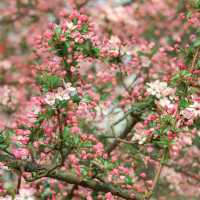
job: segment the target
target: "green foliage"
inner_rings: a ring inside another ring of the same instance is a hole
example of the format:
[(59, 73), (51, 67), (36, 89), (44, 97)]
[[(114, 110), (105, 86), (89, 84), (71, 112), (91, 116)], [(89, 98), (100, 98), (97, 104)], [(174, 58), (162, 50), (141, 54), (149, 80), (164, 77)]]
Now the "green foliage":
[(81, 173), (85, 178), (89, 178), (88, 177), (89, 170), (88, 167), (84, 166), (82, 166), (81, 169)]
[(151, 96), (149, 96), (145, 98), (142, 102), (138, 102), (134, 104), (134, 105), (131, 109), (132, 113), (135, 115), (143, 113), (144, 111), (148, 109), (150, 110), (154, 109), (155, 105), (154, 103), (155, 99), (155, 97)]
[(64, 129), (63, 134), (63, 139), (66, 146), (73, 148), (73, 147), (80, 148), (88, 148), (92, 146), (92, 143), (89, 141), (82, 141), (79, 135), (73, 134), (70, 133), (70, 128), (66, 126)]
[(193, 41), (191, 43), (187, 49), (181, 49), (181, 53), (183, 58), (184, 58), (186, 65), (191, 65), (195, 54), (198, 48), (200, 48), (200, 30), (199, 28), (196, 30), (194, 30), (192, 31), (196, 33), (196, 39)]
[[(57, 27), (55, 30), (55, 32), (51, 40), (50, 39), (48, 43), (60, 58), (61, 57), (72, 55), (68, 51), (69, 46), (70, 48), (70, 42), (74, 40), (75, 39), (71, 38), (70, 33), (68, 32), (65, 33), (65, 41), (61, 41), (60, 38), (61, 34), (64, 34), (60, 28), (61, 27)], [(99, 52), (100, 52), (99, 48), (95, 47), (92, 43), (90, 39), (86, 39), (82, 44), (75, 42), (74, 52), (78, 51), (79, 52), (84, 53), (82, 54), (88, 57), (92, 57), (96, 58), (99, 57)], [(85, 23), (82, 27), (82, 28), (80, 31), (81, 34), (84, 34), (88, 32), (88, 25), (86, 24)], [(74, 18), (74, 24), (76, 24), (76, 20)]]
[(180, 71), (173, 76), (171, 80), (172, 85), (176, 85), (178, 81), (179, 82), (182, 81), (182, 80), (190, 77), (193, 75), (187, 70), (182, 70)]
[(81, 100), (81, 99), (78, 95), (75, 95), (71, 96), (72, 101), (75, 103), (79, 104)]
[(194, 139), (193, 144), (199, 148), (200, 148), (200, 136), (197, 135)]
[(130, 185), (133, 184), (133, 181), (131, 177), (130, 176), (126, 176), (125, 179), (125, 183)]
[(55, 32), (54, 37), (56, 37), (56, 39), (59, 39), (62, 32), (61, 28), (58, 26), (57, 26), (54, 31)]
[(44, 120), (48, 120), (49, 119), (55, 114), (55, 110), (50, 107), (47, 107), (49, 108), (45, 111), (47, 112), (40, 113), (39, 112), (38, 117), (36, 121), (35, 120), (35, 125), (40, 125)]
[(197, 38), (193, 43), (194, 48), (196, 48), (200, 47), (200, 38)]
[(186, 99), (186, 97), (190, 94), (192, 94), (193, 90), (192, 91), (188, 83), (188, 79), (192, 77), (193, 75), (187, 70), (181, 70), (173, 76), (171, 80), (171, 85), (174, 87), (176, 87), (176, 95), (180, 97), (182, 100), (181, 104), (180, 106), (184, 104), (183, 99), (187, 100)]
[(198, 117), (194, 122), (194, 127), (198, 129), (196, 130), (200, 130), (200, 117)]
[(68, 102), (69, 101), (65, 100), (56, 99), (55, 104), (56, 105), (54, 105), (56, 109), (60, 109), (68, 107), (67, 106)]
[(163, 115), (162, 117), (161, 115), (160, 122), (161, 126), (170, 126), (170, 127), (175, 125), (176, 119), (171, 115)]
[(91, 40), (87, 39), (88, 40), (85, 40), (83, 44), (76, 43), (75, 47), (77, 51), (79, 51), (83, 53), (83, 55), (86, 55), (84, 56), (89, 57), (98, 58), (99, 56), (100, 51), (99, 48), (95, 47), (92, 43)]
[(194, 8), (198, 10), (200, 10), (200, 0), (190, 0), (190, 2), (193, 7)]
[(10, 129), (9, 129), (4, 132), (0, 132), (0, 149), (7, 149), (9, 147), (11, 139), (11, 136), (14, 135), (14, 131), (13, 131)]
[(53, 45), (55, 45), (54, 48), (56, 49), (56, 53), (59, 57), (63, 57), (68, 54), (69, 42), (67, 41), (65, 42), (59, 42), (55, 44)]
[(88, 25), (84, 24), (82, 27), (81, 31), (79, 31), (83, 34), (87, 33), (89, 29), (88, 30)]
[(122, 57), (124, 56), (119, 55), (117, 56), (109, 57), (107, 61), (108, 63), (112, 63), (117, 64), (122, 63)]
[(74, 135), (76, 134), (72, 135), (70, 132), (70, 128), (66, 126), (64, 129), (63, 133), (63, 137), (64, 141), (67, 146), (76, 146), (80, 144), (80, 139), (79, 135)]
[(182, 97), (186, 97), (187, 96), (189, 91), (189, 87), (187, 83), (183, 81), (181, 82), (177, 85), (176, 95)]
[(83, 96), (82, 100), (83, 102), (88, 103), (92, 101), (92, 97), (86, 94), (86, 95)]
[(31, 128), (31, 134), (29, 136), (30, 142), (38, 141), (40, 139), (44, 138), (44, 130), (43, 129), (39, 127), (34, 127), (36, 128)]
[(46, 92), (50, 90), (54, 89), (60, 86), (61, 86), (62, 81), (61, 78), (55, 75), (53, 75), (46, 73), (41, 74), (43, 75), (38, 75), (36, 78), (37, 83), (41, 85), (44, 91)]
[(189, 103), (188, 99), (184, 98), (181, 98), (179, 102), (179, 107), (180, 109), (184, 109), (188, 107), (190, 105), (190, 101)]
[(157, 41), (157, 37), (158, 37), (155, 32), (156, 28), (155, 25), (151, 25), (153, 26), (149, 26), (149, 28), (143, 33), (143, 37), (148, 40), (153, 41)]
[(101, 85), (97, 85), (96, 84), (95, 89), (100, 95), (100, 100), (105, 100), (109, 97), (111, 93), (109, 92), (112, 87), (112, 83), (109, 82)]
[(106, 170), (111, 170), (116, 167), (119, 163), (118, 162), (114, 163), (113, 163), (108, 160), (101, 159), (101, 161)]
[(0, 135), (0, 149), (5, 149), (7, 145), (6, 145), (4, 136), (1, 134)]
[(161, 148), (168, 148), (169, 147), (171, 143), (168, 139), (167, 137), (162, 137), (162, 140), (157, 139), (153, 140), (153, 144), (154, 144)]

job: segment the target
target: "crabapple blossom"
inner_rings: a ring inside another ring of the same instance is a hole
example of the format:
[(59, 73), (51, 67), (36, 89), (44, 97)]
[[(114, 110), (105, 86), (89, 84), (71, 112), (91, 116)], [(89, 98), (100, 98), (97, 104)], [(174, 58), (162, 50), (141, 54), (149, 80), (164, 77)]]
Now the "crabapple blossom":
[(51, 200), (74, 199), (98, 200), (147, 199), (198, 199), (200, 193), (199, 189), (200, 175), (199, 149), (200, 143), (200, 94), (199, 90), (200, 84), (200, 42), (199, 27), (200, 23), (199, 0), (185, 1), (175, 1), (171, 0), (161, 1), (151, 0), (147, 1), (111, 0), (72, 0), (68, 1), (60, 0), (49, 1), (15, 0), (9, 1), (1, 0), (0, 5), (1, 17), (0, 58), (0, 199), (44, 199)]

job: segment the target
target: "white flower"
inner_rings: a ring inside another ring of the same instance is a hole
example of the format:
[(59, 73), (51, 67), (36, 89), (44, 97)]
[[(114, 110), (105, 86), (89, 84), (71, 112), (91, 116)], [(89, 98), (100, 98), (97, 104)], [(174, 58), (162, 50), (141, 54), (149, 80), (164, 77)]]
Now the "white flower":
[(55, 99), (55, 94), (53, 93), (47, 93), (44, 99), (44, 101), (48, 104), (52, 106), (53, 105), (54, 105), (56, 98)]
[(110, 44), (114, 45), (118, 45), (122, 43), (121, 42), (120, 39), (116, 36), (111, 36), (110, 41), (109, 39)]
[(147, 83), (147, 92), (152, 95), (157, 97), (159, 99), (170, 95), (174, 95), (175, 90), (172, 88), (168, 87), (167, 83), (166, 82), (162, 82), (158, 80), (155, 81), (150, 83)]
[(164, 108), (165, 107), (169, 108), (174, 107), (174, 104), (166, 97), (159, 100), (159, 105)]
[(53, 92), (48, 92), (45, 97), (44, 100), (46, 103), (52, 106), (55, 104), (56, 100), (63, 101), (61, 100), (66, 100), (66, 101), (70, 99), (70, 97), (75, 95), (77, 92), (76, 93), (76, 88), (72, 87), (71, 84), (72, 83), (64, 83), (64, 88), (59, 87), (55, 93)]
[(68, 22), (70, 23), (67, 23), (67, 27), (70, 31), (74, 30), (77, 26), (75, 26), (72, 22)]
[(55, 95), (55, 99), (62, 100), (60, 101), (65, 100), (69, 100), (70, 99), (69, 92), (66, 90), (62, 88), (58, 88), (57, 91), (57, 93)]
[(190, 120), (188, 119), (193, 119), (194, 117), (194, 116), (193, 112), (192, 112), (186, 108), (187, 109), (182, 110), (180, 114), (184, 117), (184, 118)]
[(11, 68), (12, 64), (7, 60), (4, 60), (0, 62), (0, 68), (4, 68), (2, 69), (7, 70)]
[(189, 108), (184, 109), (181, 113), (185, 118), (190, 119), (198, 117), (200, 117), (200, 103), (196, 101), (192, 104), (188, 107)]
[(185, 145), (192, 145), (192, 138), (190, 136), (186, 135), (185, 134), (182, 138), (182, 143)]
[(144, 56), (141, 57), (142, 65), (144, 68), (148, 68), (149, 67), (151, 63), (150, 59)]
[(147, 136), (143, 133), (145, 132), (139, 133), (135, 132), (133, 138), (132, 136), (132, 140), (133, 142), (137, 141), (139, 145), (140, 144), (144, 144), (147, 139)]
[(72, 84), (68, 82), (69, 83), (64, 83), (65, 90), (66, 88), (69, 92), (70, 96), (72, 96), (76, 94), (76, 88), (71, 86)]

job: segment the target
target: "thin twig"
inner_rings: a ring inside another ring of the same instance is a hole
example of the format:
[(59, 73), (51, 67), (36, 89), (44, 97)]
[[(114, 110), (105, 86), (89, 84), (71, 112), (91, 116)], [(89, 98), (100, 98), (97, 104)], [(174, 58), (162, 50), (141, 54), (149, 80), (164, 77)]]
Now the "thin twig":
[(199, 48), (198, 48), (195, 53), (192, 61), (191, 68), (192, 69), (194, 69), (196, 61), (197, 61), (199, 52)]

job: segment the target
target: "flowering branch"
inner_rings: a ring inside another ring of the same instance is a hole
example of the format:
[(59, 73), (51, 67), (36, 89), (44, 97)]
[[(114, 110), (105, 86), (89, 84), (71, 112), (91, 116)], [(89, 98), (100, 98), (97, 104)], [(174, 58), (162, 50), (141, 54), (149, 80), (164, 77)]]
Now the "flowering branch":
[(115, 139), (113, 143), (111, 143), (107, 149), (107, 153), (110, 154), (117, 146), (120, 142), (119, 139), (125, 139), (135, 125), (137, 123), (141, 120), (140, 118), (143, 113), (150, 108), (152, 109), (154, 104), (154, 99), (153, 97), (149, 97), (144, 100), (145, 101), (139, 102), (133, 105), (131, 110), (130, 113), (130, 114), (132, 117), (133, 118), (131, 122), (121, 134), (118, 139)]
[[(18, 182), (13, 182), (11, 191), (7, 186), (4, 179), (0, 177), (0, 193), (4, 195), (10, 194), (19, 196), (25, 185), (40, 192), (33, 194), (39, 198), (50, 199), (70, 199), (75, 196), (89, 200), (97, 198), (101, 200), (128, 199), (150, 199), (157, 195), (156, 191), (161, 174), (180, 172), (177, 176), (183, 176), (185, 181), (192, 181), (196, 183), (199, 179), (198, 174), (191, 174), (200, 167), (197, 159), (199, 152), (196, 148), (199, 144), (199, 123), (200, 119), (199, 76), (200, 72), (199, 51), (200, 43), (199, 32), (191, 34), (199, 25), (199, 14), (192, 11), (186, 15), (182, 13), (178, 17), (179, 7), (183, 5), (174, 1), (144, 2), (129, 1), (117, 4), (112, 9), (110, 3), (103, 5), (102, 4), (86, 6), (89, 0), (71, 0), (64, 3), (63, 0), (57, 0), (49, 2), (33, 0), (26, 1), (14, 0), (12, 2), (0, 3), (6, 16), (2, 18), (4, 27), (10, 34), (5, 33), (5, 42), (0, 39), (0, 50), (3, 54), (4, 61), (0, 63), (0, 108), (7, 113), (5, 123), (0, 124), (0, 173), (14, 173), (13, 180), (18, 176)], [(194, 0), (195, 10), (200, 10), (200, 0)], [(164, 35), (160, 34), (165, 26), (164, 22), (170, 25)], [(98, 7), (99, 15), (90, 9)], [(178, 56), (179, 50), (185, 54), (182, 58)], [(5, 25), (10, 22), (15, 23), (13, 27)], [(192, 164), (192, 171), (184, 171)], [(90, 20), (89, 15), (95, 17), (94, 23)], [(117, 27), (120, 23), (122, 28), (121, 33)], [(13, 35), (19, 34), (19, 38), (13, 39)], [(182, 168), (176, 167), (175, 162), (179, 163)], [(53, 21), (46, 25), (47, 18)], [(194, 178), (188, 180), (184, 175)], [(186, 147), (186, 154), (181, 154)], [(73, 183), (72, 190), (68, 185)], [(24, 13), (28, 17), (23, 20)], [(78, 10), (71, 11), (75, 6)], [(184, 27), (177, 31), (178, 26)], [(166, 175), (166, 181), (171, 182)], [(132, 14), (136, 15), (133, 21)], [(20, 73), (25, 75), (19, 78)], [(33, 15), (33, 20), (28, 18)], [(188, 160), (182, 158), (188, 156)], [(175, 169), (170, 171), (168, 167)], [(7, 120), (8, 115), (12, 117)], [(36, 29), (41, 26), (41, 30)], [(87, 15), (83, 14), (86, 10)], [(13, 56), (9, 57), (10, 52)]]
[[(110, 192), (114, 195), (127, 199), (134, 200), (141, 199), (141, 195), (137, 194), (134, 195), (136, 196), (131, 196), (127, 191), (119, 189), (111, 184), (107, 184), (95, 181), (96, 180), (85, 180), (82, 178), (80, 178), (69, 173), (56, 170), (57, 171), (49, 171), (45, 166), (41, 166), (25, 160), (17, 160), (7, 155), (1, 153), (0, 156), (0, 162), (4, 162), (5, 163), (11, 168), (16, 170), (23, 169), (23, 172), (36, 172), (41, 170), (42, 169), (47, 172), (43, 175), (37, 179), (47, 177), (66, 182), (67, 183), (74, 184), (89, 188), (96, 191), (106, 192)], [(29, 181), (35, 181), (35, 179), (31, 180)]]

